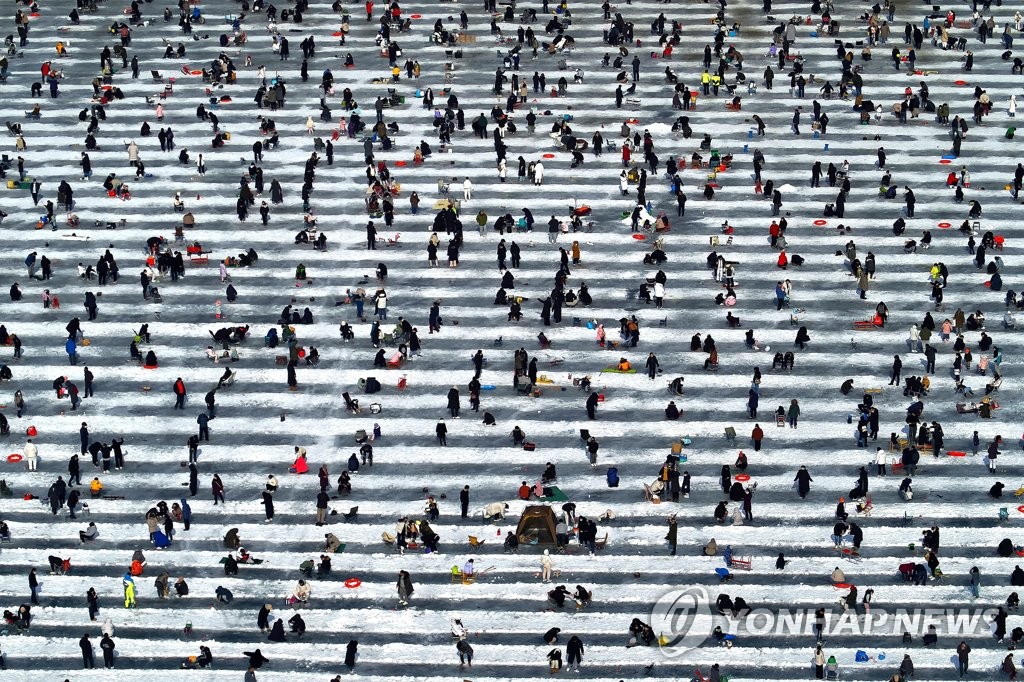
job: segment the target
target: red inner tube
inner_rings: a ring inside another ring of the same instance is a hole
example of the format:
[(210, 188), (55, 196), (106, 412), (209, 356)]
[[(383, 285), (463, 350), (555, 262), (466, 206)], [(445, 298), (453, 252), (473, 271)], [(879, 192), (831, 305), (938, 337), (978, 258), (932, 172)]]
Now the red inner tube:
[(814, 221), (814, 225), (819, 226), (823, 226), (827, 224), (827, 221), (823, 219), (818, 219)]
[(17, 463), (23, 461), (23, 456), (19, 453), (11, 453), (7, 458), (8, 463)]
[(738, 474), (734, 477), (736, 481), (743, 482), (749, 481), (751, 477), (747, 474), (743, 473), (739, 474)]
[(355, 588), (361, 586), (361, 580), (357, 578), (353, 577), (346, 580), (343, 584), (348, 588)]

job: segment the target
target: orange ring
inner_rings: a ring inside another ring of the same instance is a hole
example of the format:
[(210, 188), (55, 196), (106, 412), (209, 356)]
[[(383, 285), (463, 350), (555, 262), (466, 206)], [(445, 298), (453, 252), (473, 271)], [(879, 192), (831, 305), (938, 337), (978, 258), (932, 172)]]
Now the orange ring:
[(194, 76), (201, 75), (202, 75), (202, 70), (190, 70), (189, 73)]
[(412, 19), (417, 20), (422, 18), (422, 15), (418, 14), (414, 14), (410, 15), (411, 20)]
[(357, 578), (353, 577), (348, 579), (343, 583), (346, 587), (351, 589), (359, 587), (361, 584), (361, 580)]
[(942, 159), (938, 162), (941, 164), (950, 164), (953, 162), (949, 159)]
[(951, 223), (947, 222), (940, 222), (939, 224), (938, 222), (938, 227), (942, 229), (948, 229), (951, 227)]
[(968, 85), (967, 81), (961, 80), (955, 80), (953, 84), (957, 86), (963, 86)]
[(734, 476), (735, 480), (741, 482), (746, 482), (750, 480), (750, 474), (741, 473)]
[(555, 158), (555, 154), (551, 153), (545, 153), (544, 155), (543, 153), (543, 158), (548, 159), (550, 159)]
[(1018, 512), (1024, 513), (1024, 505), (1022, 505), (1017, 508)]
[(814, 221), (814, 225), (819, 226), (823, 226), (827, 224), (827, 221), (823, 219), (818, 219)]
[(23, 455), (19, 453), (11, 453), (7, 458), (8, 463), (17, 463), (23, 461)]
[(633, 233), (632, 237), (637, 240), (643, 240), (647, 237), (643, 234), (637, 233)]

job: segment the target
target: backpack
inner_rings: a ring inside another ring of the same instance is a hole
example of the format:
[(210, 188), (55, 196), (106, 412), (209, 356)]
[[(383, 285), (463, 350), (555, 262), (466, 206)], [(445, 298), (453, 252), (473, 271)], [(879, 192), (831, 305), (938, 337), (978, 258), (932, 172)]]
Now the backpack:
[(855, 656), (855, 662), (867, 662), (870, 660), (868, 655), (865, 651), (861, 650), (857, 650)]
[(62, 569), (65, 574), (69, 572), (71, 568), (71, 564), (69, 559), (64, 559), (62, 563)]
[(619, 482), (619, 478), (617, 470), (617, 467), (610, 467), (607, 471), (607, 483), (608, 487), (618, 487)]

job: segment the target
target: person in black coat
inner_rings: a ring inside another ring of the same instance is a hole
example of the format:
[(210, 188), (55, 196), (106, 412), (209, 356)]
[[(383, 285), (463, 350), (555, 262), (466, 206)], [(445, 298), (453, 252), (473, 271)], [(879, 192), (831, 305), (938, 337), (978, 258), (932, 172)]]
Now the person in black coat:
[(805, 466), (801, 466), (801, 467), (794, 479), (797, 483), (798, 494), (803, 500), (809, 492), (809, 484), (813, 480), (810, 475)]
[(447, 407), (449, 410), (452, 418), (459, 418), (460, 403), (459, 392), (456, 386), (452, 386), (447, 395)]
[(82, 651), (83, 663), (84, 668), (94, 668), (94, 653), (93, 646), (88, 634), (87, 632), (79, 641), (79, 645)]
[(272, 522), (274, 515), (274, 505), (272, 491), (263, 491), (262, 496), (262, 502), (265, 507), (266, 522)]
[(586, 401), (586, 409), (588, 418), (592, 420), (596, 418), (596, 407), (598, 403), (598, 394), (595, 392), (591, 392)]
[(1021, 569), (1019, 565), (1017, 565), (1011, 574), (1010, 581), (1011, 586), (1024, 586), (1024, 569)]
[(357, 652), (358, 642), (355, 640), (351, 640), (347, 646), (344, 664), (350, 669), (354, 668)]
[(579, 667), (584, 650), (583, 642), (575, 634), (568, 642), (566, 647), (567, 663), (568, 667), (572, 670), (579, 671)]
[(250, 668), (259, 669), (263, 664), (271, 662), (263, 656), (261, 650), (257, 648), (254, 652), (243, 652), (243, 655), (250, 657), (248, 663)]
[(104, 666), (106, 668), (114, 668), (114, 650), (116, 646), (115, 643), (108, 634), (104, 634), (101, 640), (100, 646), (103, 652)]
[(289, 620), (290, 627), (292, 632), (300, 636), (307, 630), (305, 624), (300, 614), (296, 613)]
[(284, 630), (284, 626), (283, 619), (279, 618), (275, 620), (268, 638), (271, 642), (286, 642), (286, 636)]

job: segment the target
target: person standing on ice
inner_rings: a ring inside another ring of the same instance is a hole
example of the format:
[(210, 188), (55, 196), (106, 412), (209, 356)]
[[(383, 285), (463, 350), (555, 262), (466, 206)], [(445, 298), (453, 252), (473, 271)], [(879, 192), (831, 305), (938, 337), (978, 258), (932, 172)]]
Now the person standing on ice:
[(23, 449), (24, 456), (27, 461), (29, 471), (36, 471), (37, 467), (38, 449), (31, 439), (28, 439)]
[(124, 608), (135, 608), (136, 604), (135, 599), (135, 584), (132, 575), (128, 572), (126, 572), (123, 577), (122, 581), (124, 594)]
[(460, 395), (457, 387), (453, 385), (447, 395), (447, 407), (449, 410), (452, 418), (459, 419), (460, 403)]
[(660, 366), (657, 358), (652, 351), (650, 352), (646, 362), (646, 367), (649, 379), (654, 380), (659, 370)]
[(406, 570), (401, 570), (398, 579), (397, 588), (399, 599), (399, 605), (406, 606), (414, 591), (414, 588), (412, 583), (410, 574)]
[(796, 483), (799, 495), (801, 499), (805, 498), (809, 491), (809, 485), (813, 480), (810, 475), (805, 466), (801, 466), (794, 479)]
[(185, 409), (185, 400), (187, 393), (186, 388), (181, 377), (178, 377), (173, 386), (173, 391), (176, 397), (175, 405), (173, 409)]
[(583, 643), (578, 636), (574, 635), (568, 642), (566, 648), (567, 664), (570, 670), (578, 672), (582, 656), (584, 653), (584, 647)]

